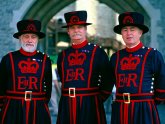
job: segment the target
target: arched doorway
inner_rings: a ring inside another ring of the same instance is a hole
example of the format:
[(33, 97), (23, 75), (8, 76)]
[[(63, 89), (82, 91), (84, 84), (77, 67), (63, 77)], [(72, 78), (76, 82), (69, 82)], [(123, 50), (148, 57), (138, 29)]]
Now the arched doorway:
[[(41, 20), (43, 27), (42, 26), (43, 32), (47, 33), (47, 31), (48, 25), (52, 17), (58, 13), (61, 10), (70, 4), (71, 4), (77, 1), (73, 0), (68, 0), (64, 2), (65, 1), (57, 0), (50, 1), (44, 0), (41, 1), (37, 1), (32, 4), (34, 5), (32, 5), (24, 16), (23, 18), (25, 19), (28, 18), (32, 18)], [(133, 1), (135, 2), (129, 1), (122, 1), (110, 0), (112, 1), (106, 0), (96, 0), (99, 2), (105, 4), (109, 7), (113, 9), (116, 13), (121, 13), (127, 11), (137, 11), (144, 14), (145, 20), (145, 24), (149, 26), (150, 28), (150, 19), (144, 8), (140, 5), (138, 1)], [(42, 40), (39, 45), (39, 48), (46, 52), (48, 52), (47, 47), (48, 46), (47, 41), (48, 39), (46, 38)], [(142, 42), (143, 40), (144, 44), (148, 45), (150, 40), (150, 36), (148, 32), (147, 35), (144, 36)], [(64, 34), (62, 30), (62, 34), (65, 35), (65, 31), (64, 30)], [(105, 39), (101, 41), (103, 41), (103, 42), (108, 40), (106, 39)], [(112, 49), (117, 49), (113, 47), (112, 45)], [(52, 34), (52, 38), (54, 37)], [(48, 36), (51, 35), (50, 33)], [(67, 37), (66, 35), (65, 38)], [(118, 46), (120, 46), (119, 44)]]

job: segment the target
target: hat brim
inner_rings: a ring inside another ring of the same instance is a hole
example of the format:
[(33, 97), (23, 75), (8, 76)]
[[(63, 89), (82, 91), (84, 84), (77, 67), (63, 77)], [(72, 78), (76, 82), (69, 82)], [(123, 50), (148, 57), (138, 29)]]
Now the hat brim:
[(83, 25), (88, 26), (86, 25), (91, 25), (93, 23), (81, 23), (77, 24), (72, 24), (63, 26), (60, 28), (68, 28), (69, 26), (78, 25)]
[(114, 30), (115, 33), (120, 34), (121, 34), (121, 31), (123, 27), (128, 26), (134, 26), (140, 28), (142, 31), (143, 29), (143, 34), (147, 33), (149, 30), (149, 28), (147, 26), (138, 24), (126, 24), (124, 25), (119, 25), (115, 26), (113, 30)]
[(19, 39), (19, 35), (20, 37), (22, 34), (33, 33), (31, 34), (36, 34), (39, 38), (40, 39), (45, 37), (45, 34), (41, 32), (34, 32), (28, 31), (30, 32), (18, 32), (13, 35), (14, 38)]

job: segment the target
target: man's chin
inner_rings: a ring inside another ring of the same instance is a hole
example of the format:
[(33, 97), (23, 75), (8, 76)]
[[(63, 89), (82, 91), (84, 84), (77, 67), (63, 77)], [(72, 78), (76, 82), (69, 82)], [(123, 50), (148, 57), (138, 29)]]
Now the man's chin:
[(81, 41), (83, 39), (81, 38), (74, 38), (71, 40), (76, 41)]
[(24, 51), (29, 52), (34, 52), (36, 49), (32, 47), (27, 47), (29, 48), (23, 48)]

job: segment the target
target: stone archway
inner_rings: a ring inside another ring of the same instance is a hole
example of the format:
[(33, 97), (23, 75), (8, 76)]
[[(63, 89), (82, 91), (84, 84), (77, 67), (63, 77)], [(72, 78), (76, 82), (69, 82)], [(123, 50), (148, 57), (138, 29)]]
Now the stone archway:
[[(65, 2), (60, 0), (54, 0), (46, 1), (48, 0), (44, 0), (40, 1), (37, 1), (32, 4), (34, 5), (32, 5), (24, 16), (23, 18), (25, 19), (28, 18), (32, 18), (41, 20), (42, 22), (43, 28), (42, 26), (43, 32), (46, 32), (47, 26), (48, 23), (53, 16), (65, 7), (74, 2), (76, 1), (74, 0), (66, 0)], [(118, 13), (121, 13), (127, 11), (136, 11), (142, 13), (144, 13), (143, 14), (145, 18), (145, 24), (149, 26), (150, 28), (150, 19), (144, 8), (141, 6), (137, 0), (133, 2), (132, 1), (114, 0), (97, 0), (101, 3), (103, 3), (105, 4), (111, 8)], [(150, 33), (146, 33), (148, 34), (144, 36), (143, 39), (144, 44), (148, 45), (150, 40)], [(43, 40), (40, 45), (41, 47), (45, 46), (45, 41)], [(42, 48), (43, 50), (46, 48)]]

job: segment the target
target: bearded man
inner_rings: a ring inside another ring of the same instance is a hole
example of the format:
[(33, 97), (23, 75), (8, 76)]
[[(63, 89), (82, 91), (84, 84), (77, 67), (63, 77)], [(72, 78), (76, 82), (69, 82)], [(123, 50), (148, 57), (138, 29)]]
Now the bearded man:
[(2, 58), (0, 68), (0, 107), (1, 109), (0, 124), (51, 124), (50, 111), (49, 113), (48, 104), (51, 96), (52, 80), (52, 74), (51, 63), (50, 59), (47, 55), (40, 52), (36, 50), (37, 48), (38, 40), (46, 36), (44, 33), (40, 32), (41, 26), (41, 22), (37, 20), (22, 20), (17, 23), (18, 32), (13, 35), (14, 38), (19, 39), (21, 46), (19, 50), (9, 53)]

